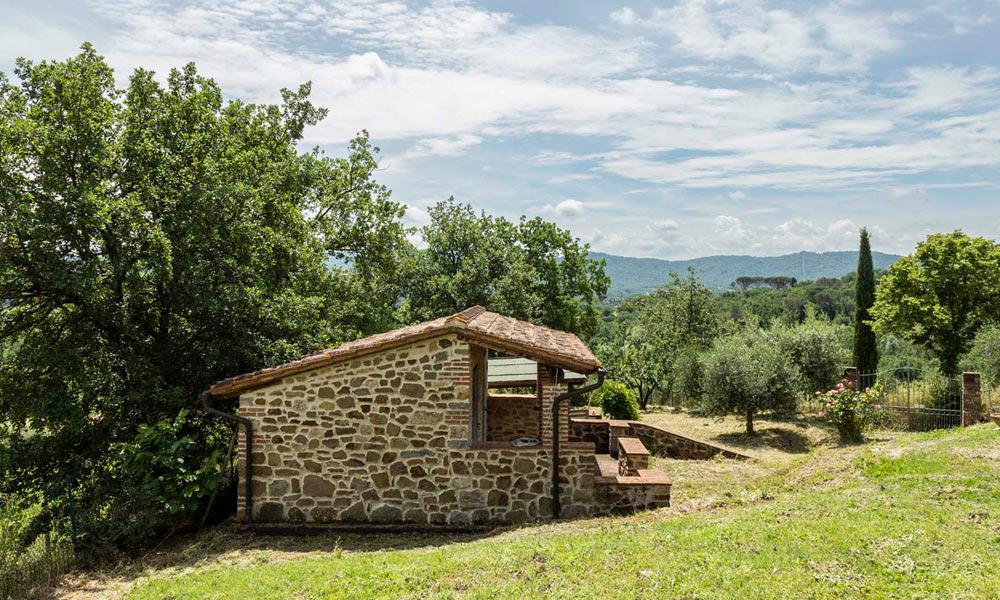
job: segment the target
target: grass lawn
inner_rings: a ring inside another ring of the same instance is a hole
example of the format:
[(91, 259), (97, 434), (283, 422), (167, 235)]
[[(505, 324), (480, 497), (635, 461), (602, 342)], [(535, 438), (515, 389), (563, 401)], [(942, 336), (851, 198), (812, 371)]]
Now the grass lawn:
[(355, 536), (300, 538), (252, 536), (221, 527), (200, 536), (177, 541), (138, 562), (102, 573), (75, 573), (52, 595), (69, 598), (123, 596), (136, 599), (189, 598), (455, 598), (808, 598), (1000, 598), (1000, 430), (993, 424), (921, 434), (897, 434), (859, 446), (840, 447), (827, 429), (809, 420), (759, 421), (760, 438), (743, 440), (738, 419), (702, 419), (683, 413), (660, 412), (644, 415), (647, 420), (705, 439), (721, 442), (760, 457), (759, 461), (655, 461), (675, 480), (674, 507), (624, 518), (607, 518), (521, 527), (476, 536)]

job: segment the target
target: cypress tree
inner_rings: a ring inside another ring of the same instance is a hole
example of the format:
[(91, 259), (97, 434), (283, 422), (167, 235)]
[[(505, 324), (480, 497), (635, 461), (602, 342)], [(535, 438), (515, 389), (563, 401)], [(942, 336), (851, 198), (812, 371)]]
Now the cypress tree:
[(853, 360), (860, 374), (868, 374), (877, 372), (878, 357), (875, 334), (868, 322), (871, 318), (869, 312), (875, 300), (875, 282), (873, 266), (868, 229), (864, 228), (860, 232), (860, 245), (857, 275), (855, 306), (855, 328)]

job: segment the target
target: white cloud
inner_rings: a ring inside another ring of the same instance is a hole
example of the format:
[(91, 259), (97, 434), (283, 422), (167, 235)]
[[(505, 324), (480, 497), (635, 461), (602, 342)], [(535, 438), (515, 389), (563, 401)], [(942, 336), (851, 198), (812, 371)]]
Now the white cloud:
[(469, 149), (481, 143), (482, 137), (470, 134), (460, 134), (455, 136), (440, 138), (427, 138), (419, 140), (399, 156), (386, 157), (380, 162), (380, 166), (400, 171), (408, 169), (408, 161), (416, 159), (441, 156), (458, 156), (466, 154)]
[(584, 204), (578, 200), (572, 199), (566, 199), (557, 204), (554, 209), (555, 214), (562, 216), (576, 216), (582, 214), (584, 211)]
[[(364, 127), (378, 140), (417, 140), (385, 163), (401, 173), (408, 159), (460, 155), (489, 137), (547, 134), (610, 139), (608, 148), (596, 151), (538, 150), (532, 165), (594, 163), (588, 175), (613, 174), (650, 183), (685, 188), (722, 187), (771, 187), (784, 190), (839, 189), (885, 183), (907, 174), (1000, 164), (1000, 120), (990, 114), (997, 91), (997, 70), (946, 66), (911, 67), (902, 81), (871, 84), (842, 79), (793, 82), (786, 77), (795, 70), (817, 74), (863, 68), (871, 57), (899, 47), (895, 30), (905, 19), (896, 14), (865, 12), (841, 3), (795, 10), (776, 9), (757, 1), (743, 3), (685, 0), (668, 9), (655, 9), (645, 15), (623, 8), (614, 12), (614, 21), (652, 36), (664, 31), (688, 56), (715, 61), (754, 60), (782, 75), (729, 71), (758, 78), (755, 85), (696, 82), (697, 64), (673, 78), (648, 69), (655, 37), (604, 35), (556, 25), (522, 25), (510, 13), (491, 11), (461, 0), (444, 0), (421, 7), (402, 2), (372, 3), (360, 0), (329, 5), (303, 0), (293, 7), (274, 1), (245, 6), (229, 0), (203, 6), (180, 6), (148, 0), (134, 0), (127, 6), (100, 0), (94, 6), (117, 27), (106, 46), (122, 80), (136, 64), (154, 67), (159, 73), (193, 59), (230, 94), (254, 101), (276, 101), (278, 88), (313, 80), (313, 102), (331, 109), (331, 117), (307, 132), (307, 144), (342, 144)], [(301, 49), (303, 40), (342, 41), (347, 52), (329, 53)], [(926, 123), (912, 117), (929, 111), (967, 119)], [(694, 151), (694, 157), (663, 159), (662, 153)]]
[(624, 25), (635, 25), (639, 20), (639, 15), (631, 8), (626, 6), (611, 13), (610, 18), (615, 22)]
[(404, 217), (408, 224), (417, 227), (421, 227), (430, 223), (430, 216), (428, 211), (417, 206), (409, 205), (405, 211)]
[(948, 112), (982, 102), (996, 108), (996, 100), (1000, 87), (1000, 71), (993, 68), (981, 68), (973, 70), (967, 67), (940, 66), (912, 67), (907, 70), (907, 78), (898, 86), (908, 92), (898, 108), (901, 113), (908, 114), (927, 112)]
[[(278, 89), (313, 80), (313, 102), (331, 109), (329, 119), (307, 131), (307, 144), (341, 145), (366, 127), (376, 142), (395, 149), (380, 177), (390, 179), (401, 202), (448, 193), (472, 195), (492, 212), (537, 210), (567, 218), (601, 211), (602, 243), (637, 252), (751, 252), (802, 244), (833, 248), (841, 232), (827, 207), (855, 194), (869, 194), (879, 201), (926, 201), (938, 186), (995, 188), (1000, 156), (1000, 72), (989, 54), (973, 65), (966, 54), (904, 53), (948, 34), (953, 26), (971, 30), (994, 21), (987, 8), (946, 1), (941, 7), (890, 12), (851, 1), (792, 5), (754, 0), (680, 0), (665, 8), (618, 8), (598, 27), (566, 26), (559, 15), (526, 23), (518, 15), (467, 1), (267, 0), (248, 4), (231, 0), (186, 4), (155, 0), (95, 0), (79, 8), (93, 7), (107, 31), (95, 42), (114, 67), (123, 85), (134, 66), (153, 67), (162, 81), (168, 70), (192, 60), (229, 95), (256, 102), (278, 102)], [(79, 30), (59, 27), (59, 20), (14, 17), (0, 20), (0, 49), (37, 58), (62, 58), (78, 47)], [(542, 198), (584, 197), (539, 207), (522, 200), (539, 191)], [(574, 219), (574, 234), (595, 230), (594, 219)], [(418, 223), (427, 216), (419, 207), (407, 211), (407, 222)], [(787, 192), (805, 193), (813, 202), (784, 202)], [(934, 18), (935, 32), (913, 30), (922, 21)], [(489, 165), (469, 164), (471, 155), (488, 156)], [(762, 216), (779, 211), (782, 221), (764, 223)], [(677, 214), (703, 219), (674, 221)], [(419, 159), (421, 170), (406, 167)]]
[(654, 8), (647, 19), (641, 19), (633, 11), (613, 13), (612, 18), (621, 24), (637, 24), (672, 35), (677, 48), (688, 55), (711, 61), (722, 61), (740, 58), (752, 60), (770, 68), (786, 72), (808, 69), (831, 73), (863, 69), (874, 56), (898, 48), (899, 42), (892, 31), (893, 19), (887, 15), (849, 11), (839, 4), (796, 12), (781, 8), (769, 8), (762, 1), (696, 0), (682, 0), (670, 8)]
[(598, 175), (591, 173), (570, 173), (568, 174), (562, 175), (550, 178), (549, 182), (553, 184), (560, 184), (597, 179)]
[(659, 233), (677, 232), (680, 228), (680, 224), (676, 220), (670, 219), (659, 219), (650, 224), (650, 230)]

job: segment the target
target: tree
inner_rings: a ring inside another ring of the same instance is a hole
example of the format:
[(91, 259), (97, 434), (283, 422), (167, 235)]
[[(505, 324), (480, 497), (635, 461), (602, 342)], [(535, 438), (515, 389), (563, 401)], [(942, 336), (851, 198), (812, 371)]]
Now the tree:
[(860, 233), (860, 244), (856, 286), (855, 291), (855, 325), (853, 355), (854, 366), (863, 374), (872, 374), (878, 371), (878, 354), (876, 338), (870, 322), (870, 311), (875, 301), (875, 278), (868, 230), (864, 227)]
[(625, 382), (636, 390), (641, 408), (646, 409), (653, 393), (659, 390), (670, 392), (675, 371), (674, 364), (678, 356), (686, 349), (697, 351), (709, 347), (718, 329), (718, 320), (714, 306), (713, 294), (696, 280), (694, 271), (690, 270), (687, 276), (683, 278), (672, 272), (667, 283), (653, 291), (621, 302), (618, 307), (619, 321), (615, 335), (608, 342), (598, 345), (598, 353), (603, 359), (611, 375)]
[(891, 332), (925, 346), (935, 354), (943, 373), (954, 377), (958, 372), (959, 361), (982, 324), (1000, 315), (1000, 250), (993, 240), (969, 237), (959, 230), (948, 234), (932, 234), (919, 244), (914, 254), (904, 257), (892, 265), (877, 287), (876, 300), (870, 311), (875, 332)]
[(665, 377), (665, 369), (669, 367), (669, 360), (665, 360), (663, 355), (656, 354), (655, 345), (651, 342), (652, 334), (645, 321), (626, 320), (618, 323), (610, 339), (597, 345), (596, 350), (609, 374), (614, 378), (628, 385), (634, 392), (640, 406), (645, 410), (653, 393), (663, 388)]
[(780, 326), (773, 329), (773, 334), (781, 352), (795, 367), (801, 376), (800, 381), (802, 385), (800, 392), (811, 394), (816, 391), (826, 391), (840, 381), (848, 354), (848, 340), (850, 333), (847, 326), (833, 324), (823, 320), (813, 312), (802, 324), (791, 326)]
[[(216, 83), (198, 75), (193, 65), (171, 71), (163, 87), (148, 70), (136, 69), (124, 91), (115, 88), (113, 71), (89, 44), (77, 56), (63, 62), (16, 61), (17, 86), (0, 73), (0, 324), (0, 412), (5, 423), (0, 429), (0, 492), (46, 492), (55, 508), (76, 505), (77, 523), (88, 523), (89, 541), (121, 545), (138, 539), (128, 527), (153, 523), (160, 509), (127, 492), (141, 486), (140, 475), (124, 468), (121, 447), (135, 447), (140, 424), (172, 423), (195, 443), (184, 445), (184, 464), (202, 466), (229, 440), (223, 425), (196, 412), (182, 423), (176, 417), (214, 380), (269, 365), (359, 335), (374, 326), (380, 301), (389, 307), (399, 294), (387, 286), (405, 239), (401, 206), (389, 200), (389, 191), (372, 180), (377, 151), (364, 134), (353, 141), (347, 158), (331, 159), (315, 150), (301, 154), (296, 148), (304, 130), (327, 114), (308, 101), (309, 85), (283, 92), (281, 105), (256, 105), (226, 100)], [(331, 256), (350, 267), (330, 268), (325, 261)]]
[(756, 328), (751, 328), (734, 335), (718, 339), (705, 358), (705, 408), (708, 412), (718, 414), (736, 414), (745, 417), (747, 435), (754, 435), (754, 417), (762, 412), (785, 414), (795, 410), (798, 392), (801, 388), (799, 372), (782, 352), (772, 334)]
[(430, 319), (478, 304), (497, 312), (586, 336), (595, 332), (598, 318), (597, 304), (606, 294), (610, 279), (604, 274), (604, 262), (588, 259), (589, 246), (572, 237), (569, 232), (539, 218), (529, 219), (523, 216), (517, 224), (482, 212), (478, 216), (470, 205), (458, 203), (450, 198), (429, 209), (431, 222), (420, 230), (426, 249), (413, 252), (408, 278), (405, 313), (410, 321)]

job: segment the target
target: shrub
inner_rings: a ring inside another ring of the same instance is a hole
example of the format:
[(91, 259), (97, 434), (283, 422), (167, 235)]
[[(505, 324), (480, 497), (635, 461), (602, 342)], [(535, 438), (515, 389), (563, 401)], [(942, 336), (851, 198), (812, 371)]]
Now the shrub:
[(852, 389), (843, 381), (825, 393), (816, 390), (815, 395), (825, 397), (825, 405), (819, 416), (835, 424), (843, 442), (857, 443), (863, 441), (864, 433), (883, 418), (885, 413), (883, 407), (878, 403), (882, 392), (881, 384), (877, 384), (860, 392)]
[(718, 340), (705, 359), (705, 382), (704, 407), (707, 412), (718, 414), (737, 414), (745, 417), (747, 435), (754, 435), (753, 418), (760, 412), (789, 414), (795, 411), (800, 378), (797, 368), (784, 356), (775, 340), (773, 332), (767, 332), (754, 328)]
[(153, 424), (140, 425), (134, 443), (124, 447), (125, 455), (124, 466), (128, 471), (140, 474), (143, 495), (160, 508), (154, 514), (165, 521), (164, 525), (186, 525), (186, 520), (196, 515), (203, 502), (224, 479), (219, 466), (219, 458), (216, 454), (201, 462), (192, 459), (198, 453), (197, 442), (188, 429), (188, 409), (182, 409), (174, 420), (163, 420)]
[(635, 392), (624, 384), (613, 381), (606, 381), (597, 392), (597, 397), (605, 417), (613, 419), (630, 420), (636, 420), (640, 419), (638, 403)]
[(34, 537), (26, 534), (31, 522), (37, 518), (42, 509), (38, 504), (24, 508), (20, 507), (10, 498), (0, 497), (0, 598), (27, 597), (32, 589), (50, 582), (68, 568), (73, 559), (72, 547), (68, 540), (58, 535), (51, 535), (47, 544), (43, 536)]

